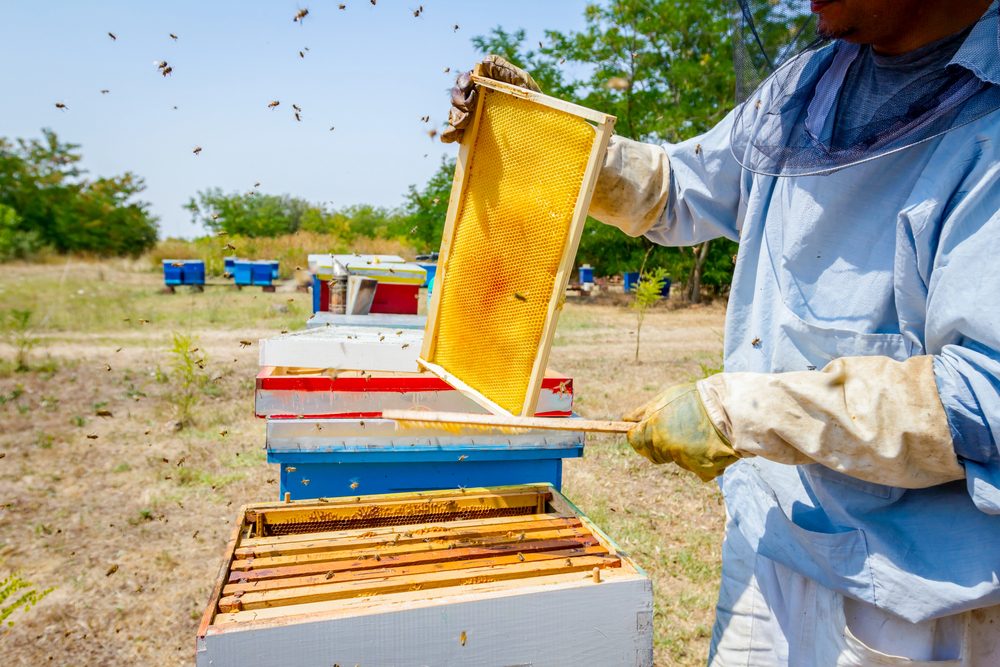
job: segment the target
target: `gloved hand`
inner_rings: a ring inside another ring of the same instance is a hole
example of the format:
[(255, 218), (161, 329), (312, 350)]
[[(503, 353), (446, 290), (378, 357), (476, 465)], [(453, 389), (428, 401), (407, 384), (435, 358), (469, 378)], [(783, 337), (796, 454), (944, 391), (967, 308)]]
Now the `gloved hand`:
[[(464, 134), (464, 130), (472, 122), (476, 107), (478, 96), (476, 85), (471, 79), (472, 71), (460, 74), (452, 91), (452, 104), (449, 114), (449, 126), (441, 134), (441, 141), (445, 143), (460, 142)], [(490, 54), (481, 61), (481, 71), (483, 76), (537, 92), (541, 90), (530, 74), (512, 64), (499, 56)]]
[(707, 482), (721, 475), (726, 467), (740, 458), (729, 442), (718, 430), (706, 412), (695, 383), (673, 386), (645, 404), (629, 412), (622, 419), (639, 423), (628, 432), (628, 439), (634, 450), (657, 464), (672, 462), (685, 469), (695, 473), (703, 481)]

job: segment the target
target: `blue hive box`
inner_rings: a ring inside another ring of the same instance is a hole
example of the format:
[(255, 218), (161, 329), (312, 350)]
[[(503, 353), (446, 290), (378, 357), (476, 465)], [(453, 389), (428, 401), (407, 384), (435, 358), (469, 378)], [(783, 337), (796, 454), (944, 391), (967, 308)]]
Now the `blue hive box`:
[(224, 273), (229, 277), (234, 276), (235, 268), (235, 262), (239, 259), (234, 256), (224, 257)]
[(593, 277), (593, 267), (579, 267), (578, 271), (579, 283), (581, 284), (594, 282)]
[(272, 280), (278, 280), (279, 276), (279, 272), (280, 262), (271, 260), (265, 260), (270, 262), (271, 266), (271, 276)]
[(251, 285), (253, 280), (252, 271), (255, 262), (250, 260), (236, 259), (233, 266), (233, 277), (237, 285)]
[(174, 266), (173, 264), (182, 262), (184, 260), (168, 259), (163, 259), (162, 263), (164, 274), (165, 284), (169, 286), (176, 285), (180, 285), (184, 284), (183, 279), (183, 266)]
[(188, 285), (205, 285), (205, 262), (201, 260), (186, 260), (183, 267), (181, 267), (182, 271), (183, 284)]
[(287, 492), (294, 499), (361, 494), (373, 494), (545, 482), (561, 488), (562, 458), (582, 457), (585, 435), (579, 431), (536, 431), (515, 435), (488, 435), (478, 431), (462, 430), (459, 435), (446, 431), (423, 430), (398, 432), (394, 421), (379, 419), (269, 419), (267, 425), (267, 461), (280, 464), (280, 499)]
[(252, 263), (252, 285), (272, 285), (273, 268), (273, 262), (268, 260), (259, 260)]
[(427, 288), (436, 275), (437, 263), (427, 263), (417, 262), (417, 265), (424, 269), (426, 272), (426, 277), (425, 281), (420, 287)]

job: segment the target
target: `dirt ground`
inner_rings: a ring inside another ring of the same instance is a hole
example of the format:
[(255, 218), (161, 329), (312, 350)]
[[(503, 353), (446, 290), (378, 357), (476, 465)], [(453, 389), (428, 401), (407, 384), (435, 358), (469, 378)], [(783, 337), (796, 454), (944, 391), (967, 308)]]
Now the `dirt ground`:
[[(40, 588), (56, 588), (0, 638), (4, 665), (193, 665), (196, 628), (209, 596), (237, 508), (244, 503), (277, 498), (277, 466), (264, 462), (264, 422), (252, 416), (258, 339), (304, 326), (311, 296), (289, 290), (271, 294), (213, 286), (201, 294), (160, 295), (161, 275), (123, 261), (60, 265), (0, 267), (0, 310), (31, 308), (40, 343), (31, 354), (28, 371), (14, 369), (12, 346), (0, 348), (0, 533), (0, 579), (16, 569)], [(566, 461), (563, 492), (635, 558), (654, 580), (656, 665), (698, 665), (706, 662), (717, 584), (724, 513), (719, 490), (674, 467), (654, 466), (634, 453), (622, 438), (589, 437), (585, 457)], [(705, 368), (718, 365), (724, 316), (722, 303), (674, 310), (663, 304), (649, 312), (642, 327), (641, 363), (635, 364), (635, 313), (618, 300), (568, 300), (560, 323), (549, 366), (575, 378), (576, 411), (590, 418), (615, 418), (670, 384), (703, 376)], [(179, 382), (169, 351), (172, 331), (193, 335), (204, 361), (192, 423), (177, 430)]]

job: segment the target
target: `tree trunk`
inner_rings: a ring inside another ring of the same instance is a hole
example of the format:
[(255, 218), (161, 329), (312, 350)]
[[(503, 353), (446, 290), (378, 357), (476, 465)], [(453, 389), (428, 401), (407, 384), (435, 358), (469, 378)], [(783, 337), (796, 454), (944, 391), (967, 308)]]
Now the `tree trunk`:
[(687, 297), (689, 302), (696, 304), (701, 303), (701, 282), (704, 265), (707, 259), (710, 241), (704, 241), (694, 256), (695, 262), (689, 275), (687, 290)]

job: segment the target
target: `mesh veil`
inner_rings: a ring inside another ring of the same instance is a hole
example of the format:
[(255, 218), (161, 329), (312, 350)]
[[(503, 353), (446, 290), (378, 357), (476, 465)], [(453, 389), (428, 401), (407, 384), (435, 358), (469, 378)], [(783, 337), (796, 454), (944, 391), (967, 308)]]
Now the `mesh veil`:
[[(798, 0), (737, 0), (733, 38), (738, 106), (731, 135), (732, 153), (745, 169), (766, 176), (801, 176), (827, 173), (893, 153), (932, 139), (1000, 109), (1000, 87), (984, 81), (962, 64), (990, 57), (974, 51), (974, 44), (998, 44), (997, 14), (1000, 3), (995, 2), (972, 28), (949, 66), (922, 74), (887, 97), (841, 100), (839, 94), (853, 62), (865, 47), (817, 38), (809, 3)], [(856, 127), (835, 128), (838, 105), (850, 103), (867, 121)]]

